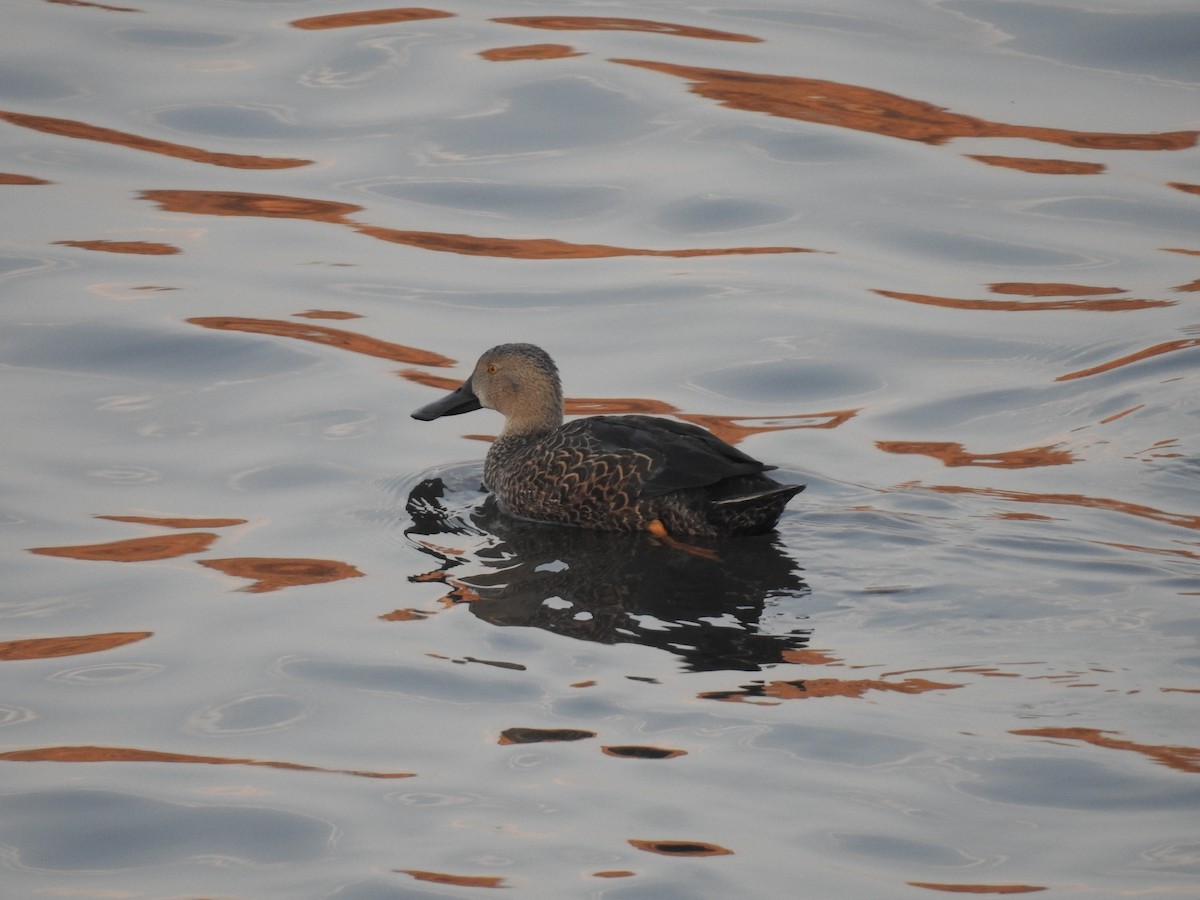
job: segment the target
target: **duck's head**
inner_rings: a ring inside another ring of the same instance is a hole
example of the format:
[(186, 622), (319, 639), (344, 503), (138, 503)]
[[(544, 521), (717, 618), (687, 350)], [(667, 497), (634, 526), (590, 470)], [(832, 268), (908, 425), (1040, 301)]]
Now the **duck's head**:
[(450, 394), (413, 412), (411, 417), (424, 421), (490, 407), (506, 417), (505, 432), (510, 433), (555, 428), (563, 421), (563, 399), (560, 379), (554, 362), (544, 350), (532, 344), (511, 343), (499, 345), (485, 352), (478, 361), (470, 378)]

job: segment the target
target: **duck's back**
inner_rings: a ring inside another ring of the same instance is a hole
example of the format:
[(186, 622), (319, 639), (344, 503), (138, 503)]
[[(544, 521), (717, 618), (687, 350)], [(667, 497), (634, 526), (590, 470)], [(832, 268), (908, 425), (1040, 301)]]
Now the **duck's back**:
[(511, 513), (531, 519), (623, 531), (644, 530), (657, 519), (672, 533), (703, 535), (762, 532), (773, 528), (788, 500), (804, 486), (782, 486), (762, 473), (773, 469), (695, 425), (655, 417), (630, 415), (586, 417), (535, 435), (501, 436), (489, 451), (485, 469), (485, 483)]

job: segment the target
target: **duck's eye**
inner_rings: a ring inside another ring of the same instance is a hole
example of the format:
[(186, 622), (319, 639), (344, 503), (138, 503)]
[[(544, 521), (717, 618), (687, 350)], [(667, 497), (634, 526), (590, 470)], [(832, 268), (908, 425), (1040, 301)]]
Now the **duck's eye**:
[(489, 374), (495, 374), (498, 370), (497, 364), (490, 364), (487, 369)]

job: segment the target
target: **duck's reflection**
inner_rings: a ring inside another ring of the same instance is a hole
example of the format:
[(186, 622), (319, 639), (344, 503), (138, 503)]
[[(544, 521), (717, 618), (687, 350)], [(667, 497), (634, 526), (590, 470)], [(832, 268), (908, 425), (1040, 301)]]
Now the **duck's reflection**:
[(688, 549), (666, 545), (646, 534), (620, 534), (520, 521), (501, 513), (490, 496), (473, 507), (457, 506), (441, 477), (422, 480), (409, 495), (406, 508), (414, 523), (405, 534), (417, 546), (440, 561), (436, 571), (411, 577), (413, 581), (439, 580), (451, 587), (450, 600), (470, 601), (470, 610), (483, 620), (498, 626), (533, 626), (570, 637), (602, 643), (636, 642), (678, 654), (690, 670), (753, 670), (784, 661), (784, 652), (804, 648), (811, 630), (801, 627), (792, 600), (809, 592), (796, 564), (785, 554), (774, 536), (731, 539)]

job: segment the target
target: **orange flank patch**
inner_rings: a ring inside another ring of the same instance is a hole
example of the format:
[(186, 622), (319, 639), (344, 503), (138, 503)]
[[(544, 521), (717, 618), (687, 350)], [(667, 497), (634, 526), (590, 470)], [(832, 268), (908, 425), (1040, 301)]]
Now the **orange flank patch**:
[(0, 660), (12, 661), (54, 658), (100, 652), (143, 640), (151, 636), (154, 632), (116, 632), (110, 633), (25, 639), (0, 642)]
[(29, 552), (42, 555), (94, 561), (135, 562), (173, 558), (205, 551), (219, 535), (203, 532), (195, 532), (175, 535), (160, 535), (96, 544), (54, 547), (29, 548)]

